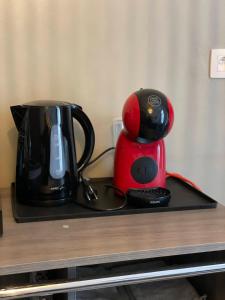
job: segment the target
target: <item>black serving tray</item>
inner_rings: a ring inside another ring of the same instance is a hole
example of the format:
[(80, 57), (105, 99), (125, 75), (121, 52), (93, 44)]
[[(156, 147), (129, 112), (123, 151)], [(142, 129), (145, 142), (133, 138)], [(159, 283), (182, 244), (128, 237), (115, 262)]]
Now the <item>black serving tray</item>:
[[(49, 207), (35, 207), (22, 204), (18, 202), (15, 196), (14, 185), (12, 183), (12, 204), (13, 214), (16, 222), (28, 222), (75, 218), (99, 217), (104, 216), (123, 215), (145, 213), (176, 211), (186, 210), (215, 208), (217, 206), (217, 202), (202, 192), (198, 191), (188, 184), (179, 179), (171, 177), (167, 179), (167, 187), (171, 192), (171, 198), (168, 206), (164, 207), (146, 208), (138, 208), (127, 204), (124, 208), (117, 210), (100, 211), (91, 209), (84, 206), (86, 204), (83, 195), (82, 187), (79, 187), (77, 198), (80, 203), (84, 205), (77, 204), (74, 200), (61, 206)], [(99, 178), (91, 180), (92, 187), (101, 193), (104, 189), (104, 185), (112, 183), (112, 178)], [(115, 201), (120, 201), (113, 191), (107, 194), (107, 197), (100, 197), (98, 201), (104, 201), (103, 206), (108, 207)]]

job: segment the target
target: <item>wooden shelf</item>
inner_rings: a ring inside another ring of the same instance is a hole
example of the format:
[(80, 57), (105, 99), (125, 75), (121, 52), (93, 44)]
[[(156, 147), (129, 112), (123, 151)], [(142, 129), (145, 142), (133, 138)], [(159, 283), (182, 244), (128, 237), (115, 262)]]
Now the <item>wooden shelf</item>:
[(193, 210), (187, 211), (155, 213), (148, 214), (104, 217), (85, 219), (76, 219), (17, 224), (13, 219), (11, 207), (10, 190), (3, 189), (1, 193), (3, 212), (3, 219), (4, 231), (3, 236), (0, 240), (0, 275), (11, 274), (84, 265), (149, 258), (214, 251), (225, 250), (225, 208), (219, 204), (216, 209)]

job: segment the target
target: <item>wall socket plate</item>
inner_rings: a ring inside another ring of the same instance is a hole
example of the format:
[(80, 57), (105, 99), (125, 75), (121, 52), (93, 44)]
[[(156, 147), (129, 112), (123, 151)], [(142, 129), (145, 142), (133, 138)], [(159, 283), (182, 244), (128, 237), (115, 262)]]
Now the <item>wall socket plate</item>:
[(122, 129), (124, 128), (123, 123), (121, 118), (117, 117), (118, 118), (113, 118), (112, 130), (113, 132), (113, 143), (114, 147), (115, 147), (119, 136)]
[(210, 66), (210, 77), (213, 78), (225, 78), (225, 49), (211, 49)]

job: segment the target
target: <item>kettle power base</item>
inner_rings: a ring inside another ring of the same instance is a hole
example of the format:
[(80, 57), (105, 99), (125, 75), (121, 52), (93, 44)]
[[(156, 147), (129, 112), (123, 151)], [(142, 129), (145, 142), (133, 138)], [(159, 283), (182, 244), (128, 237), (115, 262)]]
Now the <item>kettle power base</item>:
[[(78, 192), (79, 204), (72, 202), (59, 206), (49, 207), (36, 207), (22, 204), (18, 202), (15, 196), (15, 185), (12, 183), (12, 207), (15, 220), (20, 223), (29, 222), (53, 220), (77, 218), (99, 217), (104, 216), (123, 215), (145, 213), (176, 211), (199, 209), (205, 209), (214, 208), (217, 206), (217, 202), (205, 194), (195, 189), (188, 184), (176, 178), (171, 177), (167, 179), (167, 187), (171, 193), (171, 198), (168, 206), (149, 208), (139, 208), (129, 205), (117, 210), (109, 210), (103, 211), (91, 209), (86, 207), (86, 200), (83, 196), (82, 186), (80, 186)], [(110, 209), (115, 201), (119, 201), (118, 196), (116, 196), (112, 188), (111, 192), (104, 196), (104, 184), (112, 184), (112, 178), (99, 178), (97, 179), (92, 179), (91, 182), (92, 187), (98, 191), (99, 197), (99, 206)]]

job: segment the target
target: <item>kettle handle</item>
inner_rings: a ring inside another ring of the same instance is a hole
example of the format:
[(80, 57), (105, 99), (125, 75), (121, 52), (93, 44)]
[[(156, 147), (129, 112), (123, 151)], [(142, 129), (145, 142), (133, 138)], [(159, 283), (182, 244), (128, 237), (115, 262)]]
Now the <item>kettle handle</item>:
[(85, 138), (85, 144), (83, 152), (79, 161), (77, 164), (77, 169), (79, 173), (85, 166), (86, 166), (90, 159), (92, 155), (94, 149), (95, 139), (95, 135), (93, 127), (89, 119), (85, 113), (83, 112), (82, 107), (79, 106), (75, 104), (73, 104), (71, 109), (72, 113), (72, 117), (76, 119), (80, 124), (84, 132)]

